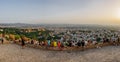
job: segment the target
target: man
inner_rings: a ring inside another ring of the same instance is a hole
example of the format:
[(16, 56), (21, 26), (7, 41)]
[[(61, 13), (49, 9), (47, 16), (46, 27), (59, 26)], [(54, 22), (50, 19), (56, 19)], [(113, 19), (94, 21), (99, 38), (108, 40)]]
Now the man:
[(1, 41), (2, 45), (4, 43), (4, 39), (2, 37)]
[(84, 40), (82, 40), (81, 45), (83, 48), (85, 45), (85, 44)]
[(22, 43), (22, 48), (26, 47), (25, 46), (25, 43), (23, 39), (22, 38), (21, 45)]
[(82, 46), (81, 45), (80, 39), (77, 44), (78, 47)]

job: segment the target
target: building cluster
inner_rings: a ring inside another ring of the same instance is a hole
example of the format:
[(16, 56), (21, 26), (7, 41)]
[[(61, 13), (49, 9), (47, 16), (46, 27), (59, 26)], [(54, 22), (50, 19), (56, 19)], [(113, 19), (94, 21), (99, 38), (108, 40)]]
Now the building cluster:
[(119, 42), (120, 40), (120, 31), (114, 30), (102, 29), (88, 30), (84, 29), (86, 30), (68, 30), (64, 31), (64, 32), (59, 30), (59, 32), (54, 31), (50, 33), (53, 34), (50, 36), (55, 37), (54, 35), (56, 35), (60, 38), (52, 39), (47, 39), (43, 41), (37, 41), (31, 40), (33, 41), (28, 41), (28, 43), (37, 45), (46, 46), (52, 46), (56, 47), (57, 46), (61, 46), (65, 47), (66, 46), (71, 46), (69, 47), (74, 46), (83, 46), (91, 44), (95, 45), (96, 44), (100, 43), (113, 42)]

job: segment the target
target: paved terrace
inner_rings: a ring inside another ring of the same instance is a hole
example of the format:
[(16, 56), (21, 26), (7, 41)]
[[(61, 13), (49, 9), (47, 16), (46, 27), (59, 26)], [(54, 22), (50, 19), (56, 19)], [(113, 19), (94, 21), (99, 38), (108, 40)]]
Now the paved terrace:
[(108, 46), (98, 49), (93, 49), (82, 51), (70, 51), (72, 52), (64, 51), (49, 51), (38, 49), (30, 48), (26, 47), (25, 49), (22, 49), (21, 46), (14, 44), (0, 44), (0, 62), (120, 62), (120, 46)]

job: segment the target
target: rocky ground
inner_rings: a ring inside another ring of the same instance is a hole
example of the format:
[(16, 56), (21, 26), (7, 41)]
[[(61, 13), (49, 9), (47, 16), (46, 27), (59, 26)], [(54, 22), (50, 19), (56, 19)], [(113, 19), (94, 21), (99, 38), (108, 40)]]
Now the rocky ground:
[(109, 46), (98, 49), (93, 49), (82, 51), (48, 51), (39, 49), (29, 48), (25, 47), (27, 48), (23, 49), (22, 50), (21, 46), (14, 44), (0, 44), (0, 62), (120, 62), (120, 46)]

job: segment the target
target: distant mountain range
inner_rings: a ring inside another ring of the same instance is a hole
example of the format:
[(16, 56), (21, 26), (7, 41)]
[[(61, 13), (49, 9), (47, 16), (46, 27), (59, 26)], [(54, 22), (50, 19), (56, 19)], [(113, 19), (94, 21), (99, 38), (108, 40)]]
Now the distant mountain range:
[(113, 27), (111, 28), (115, 27), (113, 28), (118, 28), (118, 26), (106, 25), (98, 25), (92, 24), (94, 25), (90, 24), (34, 24), (20, 23), (0, 23), (0, 27), (5, 28), (5, 27), (16, 28), (42, 28), (40, 27), (45, 28), (51, 28), (52, 27), (53, 28), (62, 27), (66, 28), (65, 27), (80, 28), (98, 28), (109, 27)]
[(6, 27), (13, 28), (24, 28), (35, 27), (33, 28), (37, 27), (40, 27), (40, 25), (32, 24), (18, 23), (0, 23), (0, 27), (4, 27), (2, 28)]

